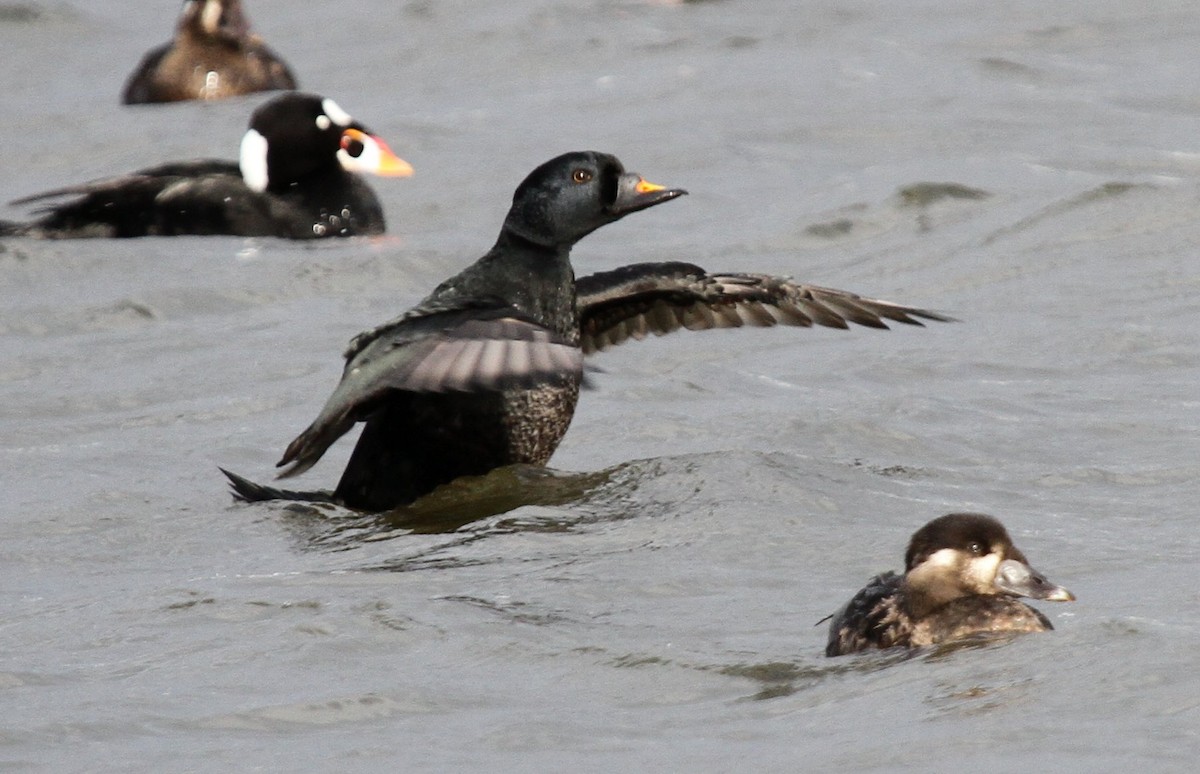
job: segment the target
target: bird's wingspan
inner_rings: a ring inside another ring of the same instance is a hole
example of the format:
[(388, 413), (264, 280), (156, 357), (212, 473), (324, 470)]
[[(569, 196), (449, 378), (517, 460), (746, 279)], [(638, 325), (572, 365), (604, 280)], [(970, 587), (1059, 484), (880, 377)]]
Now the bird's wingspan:
[(635, 264), (583, 277), (577, 281), (577, 301), (580, 317), (582, 350), (589, 353), (653, 333), (660, 336), (683, 327), (692, 330), (733, 327), (786, 325), (848, 328), (850, 323), (886, 330), (887, 320), (921, 326), (921, 320), (948, 321), (952, 319), (936, 312), (860, 296), (850, 292), (795, 282), (789, 278), (762, 274), (728, 273), (715, 274), (685, 262)]
[(419, 392), (482, 392), (533, 384), (550, 377), (568, 373), (582, 375), (582, 351), (508, 305), (482, 309), (478, 303), (455, 307), (423, 306), (394, 321), (356, 337), (347, 352), (348, 362), (340, 383), (315, 421), (289, 445), (277, 466), (291, 465), (279, 477), (295, 476), (315, 464), (328, 447), (357, 422), (366, 418), (385, 394), (394, 391)]

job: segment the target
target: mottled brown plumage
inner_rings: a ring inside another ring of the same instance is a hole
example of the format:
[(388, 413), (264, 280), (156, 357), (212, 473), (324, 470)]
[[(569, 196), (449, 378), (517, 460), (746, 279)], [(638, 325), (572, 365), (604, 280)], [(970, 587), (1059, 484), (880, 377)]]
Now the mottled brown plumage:
[(890, 572), (875, 576), (833, 617), (825, 655), (836, 656), (868, 649), (927, 646), (972, 637), (1052, 630), (1049, 618), (1019, 600), (1018, 596), (1054, 601), (1073, 601), (1070, 591), (1053, 584), (1030, 566), (998, 520), (982, 514), (957, 513), (935, 519), (914, 533), (906, 554), (906, 574)]
[(147, 53), (126, 82), (122, 97), (123, 104), (159, 103), (189, 100), (213, 100), (263, 91), (296, 89), (297, 84), (288, 66), (256, 35), (251, 33), (240, 0), (187, 0), (180, 15), (173, 40)]

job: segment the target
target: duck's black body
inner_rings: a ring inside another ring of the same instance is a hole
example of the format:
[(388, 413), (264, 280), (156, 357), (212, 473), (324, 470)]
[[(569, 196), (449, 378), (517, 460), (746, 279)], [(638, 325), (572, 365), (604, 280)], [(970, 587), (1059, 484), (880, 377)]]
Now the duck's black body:
[(386, 226), (381, 206), (373, 191), (357, 172), (397, 175), (411, 174), (411, 168), (331, 101), (315, 95), (290, 92), (267, 101), (252, 114), (239, 161), (201, 160), (168, 163), (125, 175), (37, 194), (12, 203), (49, 202), (33, 222), (0, 224), (0, 234), (52, 238), (125, 238), (129, 237), (225, 234), (247, 236), (271, 236), (298, 239), (383, 233)]
[[(514, 193), (513, 204), (495, 246), (473, 265), (441, 285), (421, 304), (401, 318), (357, 337), (350, 345), (342, 381), (315, 422), (290, 444), (279, 464), (290, 466), (282, 476), (296, 475), (312, 466), (332, 443), (359, 421), (367, 423), (332, 499), (350, 507), (378, 511), (405, 504), (454, 479), (515, 463), (546, 464), (572, 419), (582, 377), (582, 354), (634, 337), (678, 329), (776, 324), (847, 326), (847, 321), (885, 328), (882, 318), (918, 324), (915, 318), (944, 319), (936, 314), (762, 275), (714, 275), (685, 263), (640, 264), (575, 280), (568, 255), (573, 244), (602, 225), (685, 193), (650, 184), (625, 170), (615, 157), (593, 152), (577, 152), (553, 159), (532, 172)], [(250, 500), (296, 496), (229, 475), (238, 496)]]
[(1024, 633), (1050, 630), (1054, 627), (1042, 613), (1019, 600), (1019, 596), (1054, 601), (1073, 601), (1070, 591), (1053, 584), (1030, 567), (1023, 554), (1013, 544), (1005, 529), (996, 519), (980, 514), (951, 514), (932, 521), (914, 534), (906, 556), (906, 572), (902, 575), (890, 572), (873, 577), (832, 619), (825, 655), (836, 656), (869, 649), (928, 646), (974, 637)]
[(211, 100), (263, 91), (296, 89), (297, 84), (288, 66), (251, 31), (239, 0), (187, 0), (180, 15), (174, 39), (146, 54), (127, 81), (121, 98), (124, 104), (158, 103), (189, 100)]

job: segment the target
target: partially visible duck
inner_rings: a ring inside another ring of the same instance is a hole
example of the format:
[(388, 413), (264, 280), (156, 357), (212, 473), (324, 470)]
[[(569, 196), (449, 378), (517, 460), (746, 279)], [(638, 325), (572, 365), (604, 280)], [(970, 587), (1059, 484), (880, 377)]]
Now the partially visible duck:
[(332, 100), (308, 93), (286, 92), (262, 104), (251, 116), (249, 128), (241, 142), (240, 161), (200, 160), (169, 163), (128, 174), (36, 194), (11, 202), (16, 205), (72, 197), (66, 201), (46, 205), (32, 223), (0, 223), (0, 234), (48, 238), (125, 237), (225, 234), (247, 236), (273, 236), (298, 239), (384, 233), (385, 219), (377, 197), (358, 172), (390, 176), (409, 176), (413, 169)]
[(1074, 595), (1033, 569), (1021, 551), (1015, 547), (1003, 525), (993, 517), (972, 513), (953, 513), (933, 520), (913, 534), (906, 554), (904, 575), (889, 572), (876, 576), (835, 615), (830, 626), (826, 656), (838, 656), (864, 650), (897, 647), (914, 648), (982, 636), (1045, 631), (1054, 629), (1047, 617), (1017, 598), (1022, 597), (1050, 601), (1074, 601)]
[(240, 0), (185, 0), (173, 40), (148, 52), (128, 79), (122, 94), (123, 104), (161, 103), (174, 101), (219, 99), (262, 91), (296, 89), (297, 84), (287, 65), (256, 35), (252, 34)]

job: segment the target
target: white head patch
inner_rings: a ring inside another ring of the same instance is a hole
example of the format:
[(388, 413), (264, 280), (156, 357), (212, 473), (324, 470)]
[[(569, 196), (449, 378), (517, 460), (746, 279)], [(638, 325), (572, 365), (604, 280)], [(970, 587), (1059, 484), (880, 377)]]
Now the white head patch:
[(351, 156), (345, 149), (340, 149), (337, 153), (337, 157), (343, 169), (351, 172), (368, 173), (375, 173), (381, 163), (381, 153), (378, 144), (368, 135), (363, 135), (362, 139), (363, 149), (357, 157)]
[[(331, 99), (325, 98), (322, 102), (322, 108), (326, 117), (340, 126), (345, 127), (349, 126), (354, 122), (350, 115), (340, 108), (338, 104)], [(318, 119), (318, 126), (320, 126), (320, 116)], [(326, 126), (321, 129), (329, 128)]]
[(261, 193), (266, 190), (269, 182), (267, 164), (268, 141), (257, 131), (250, 128), (243, 137), (240, 148), (239, 165), (244, 181), (251, 190)]
[(210, 34), (214, 34), (218, 29), (223, 8), (221, 0), (204, 0), (204, 6), (201, 12), (201, 27)]

